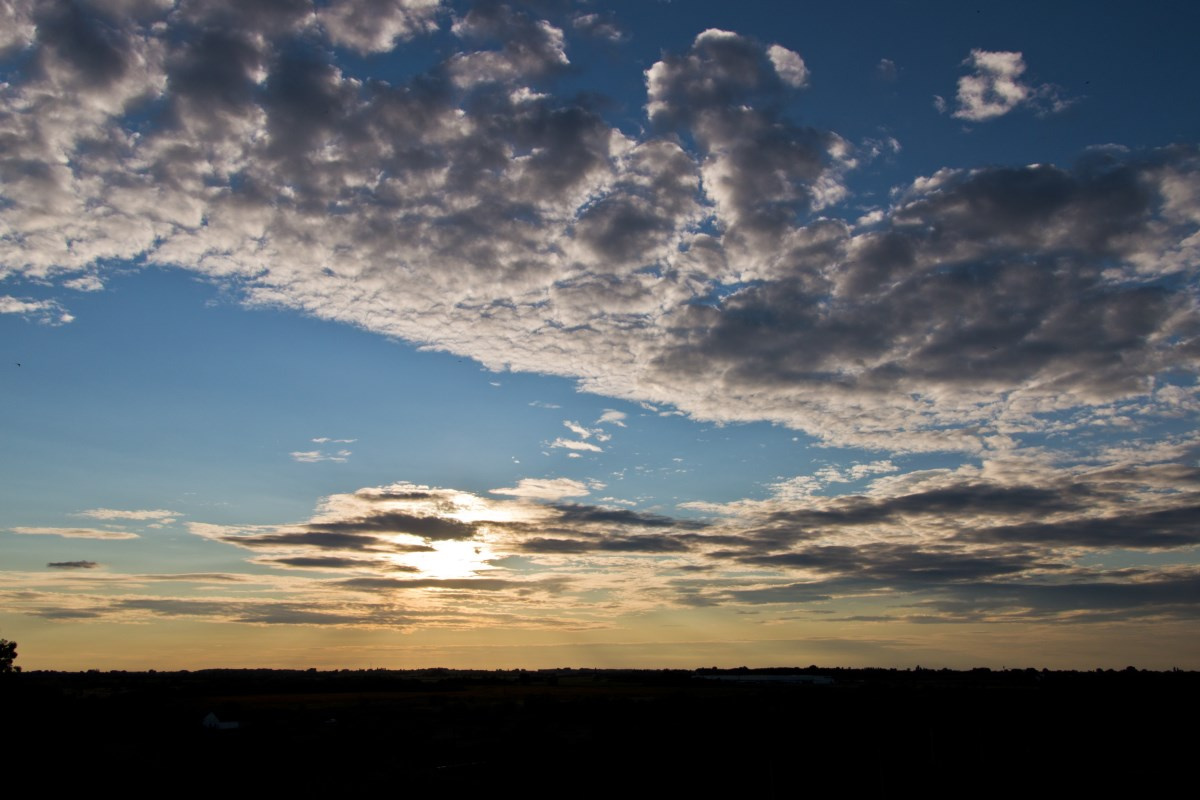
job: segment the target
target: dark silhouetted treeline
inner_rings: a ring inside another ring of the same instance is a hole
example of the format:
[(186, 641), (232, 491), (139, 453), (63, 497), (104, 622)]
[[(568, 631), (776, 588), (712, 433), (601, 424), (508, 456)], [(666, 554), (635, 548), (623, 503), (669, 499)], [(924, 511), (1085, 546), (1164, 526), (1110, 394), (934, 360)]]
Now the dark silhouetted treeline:
[[(785, 668), (781, 669), (625, 670), (212, 670), (169, 672), (30, 672), (7, 674), (0, 683), (11, 777), (37, 761), (70, 765), (52, 776), (57, 786), (167, 787), (199, 781), (210, 791), (485, 791), (508, 787), (525, 796), (606, 796), (619, 792), (788, 797), (814, 790), (888, 795), (905, 789), (928, 792), (1129, 790), (1145, 794), (1185, 780), (1197, 743), (1195, 729), (1200, 672), (896, 669)], [(238, 727), (203, 727), (208, 714)]]

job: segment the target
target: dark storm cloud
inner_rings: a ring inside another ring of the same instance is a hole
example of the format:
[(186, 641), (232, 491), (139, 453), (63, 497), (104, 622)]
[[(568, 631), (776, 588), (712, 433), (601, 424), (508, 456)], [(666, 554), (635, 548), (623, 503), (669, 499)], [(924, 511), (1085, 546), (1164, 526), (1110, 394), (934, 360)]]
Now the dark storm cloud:
[(46, 565), (48, 568), (74, 570), (75, 569), (92, 569), (99, 566), (98, 562), (83, 560), (77, 561), (50, 562)]

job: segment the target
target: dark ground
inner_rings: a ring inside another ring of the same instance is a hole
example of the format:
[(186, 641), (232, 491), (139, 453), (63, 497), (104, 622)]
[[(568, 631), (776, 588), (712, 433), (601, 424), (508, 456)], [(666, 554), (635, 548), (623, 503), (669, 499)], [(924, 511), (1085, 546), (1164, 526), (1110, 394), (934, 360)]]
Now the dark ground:
[[(1193, 785), (1200, 673), (880, 670), (814, 669), (662, 671), (574, 670), (528, 671), (348, 671), (210, 670), (191, 672), (30, 672), (0, 676), (8, 778), (27, 774), (48, 786), (146, 790), (357, 792), (515, 793), (519, 797), (648, 794), (790, 798), (811, 791), (891, 796), (903, 790), (929, 793), (1130, 791), (1145, 796)], [(239, 728), (212, 731), (201, 724), (210, 711)], [(830, 678), (826, 685), (779, 680), (783, 675)]]

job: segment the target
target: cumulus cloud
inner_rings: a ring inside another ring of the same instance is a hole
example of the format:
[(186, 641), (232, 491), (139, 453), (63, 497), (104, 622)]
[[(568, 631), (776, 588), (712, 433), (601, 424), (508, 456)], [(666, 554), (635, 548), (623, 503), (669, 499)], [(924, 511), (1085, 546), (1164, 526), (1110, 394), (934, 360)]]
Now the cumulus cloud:
[(794, 52), (777, 44), (773, 44), (767, 48), (767, 55), (780, 78), (787, 85), (794, 88), (803, 88), (808, 84), (809, 72), (802, 58)]
[[(958, 82), (957, 107), (953, 114), (955, 118), (978, 122), (1003, 116), (1019, 106), (1035, 104), (1046, 110), (1060, 111), (1070, 103), (1060, 96), (1056, 88), (1049, 84), (1034, 87), (1020, 81), (1026, 69), (1022, 53), (1009, 51), (989, 51), (975, 48), (963, 63), (973, 70), (972, 74), (961, 77)], [(939, 97), (939, 110), (944, 110), (945, 102)]]
[[(423, 32), (438, 19), (435, 3), (297, 4), (283, 7), (208, 2), (106, 17), (76, 3), (17, 7), (29, 46), (0, 95), (2, 189), (0, 269), (10, 282), (102, 282), (111, 261), (130, 258), (187, 269), (234, 287), (249, 305), (281, 306), (476, 359), (488, 367), (570, 376), (586, 391), (721, 422), (766, 420), (803, 430), (830, 444), (978, 453), (1074, 417), (1076, 426), (1099, 425), (1104, 410), (1137, 402), (1134, 426), (1183, 409), (1158, 389), (1190, 379), (1197, 367), (1195, 275), (1200, 223), (1200, 159), (1191, 145), (1135, 153), (1112, 148), (1085, 153), (1077, 164), (947, 169), (910, 181), (857, 227), (839, 217), (849, 171), (892, 146), (885, 140), (856, 147), (833, 131), (800, 124), (784, 113), (804, 60), (789, 50), (728, 31), (704, 30), (681, 52), (667, 52), (646, 70), (646, 133), (627, 134), (608, 123), (589, 99), (555, 97), (553, 79), (570, 66), (563, 29), (529, 12), (486, 3), (451, 21), (457, 47), (425, 73), (391, 83), (354, 78), (338, 62), (343, 47), (368, 51)], [(998, 109), (1049, 102), (1039, 87), (1026, 84), (1020, 54), (976, 51), (962, 108), (979, 120)], [(12, 295), (0, 307), (63, 321), (59, 306)], [(597, 449), (595, 436), (552, 442), (576, 455)], [(397, 23), (369, 31), (358, 25), (373, 9)], [(346, 458), (336, 451), (295, 451), (299, 461)], [(158, 108), (153, 126), (136, 122)]]
[(15, 314), (40, 323), (50, 325), (60, 325), (70, 323), (75, 317), (56, 301), (52, 300), (42, 300), (24, 299), (6, 295), (0, 295), (0, 314)]
[(409, 39), (416, 35), (435, 31), (438, 25), (437, 16), (441, 8), (441, 0), (335, 0), (316, 9), (317, 22), (322, 26), (333, 44), (346, 46), (361, 53), (377, 53), (392, 50), (399, 41)]

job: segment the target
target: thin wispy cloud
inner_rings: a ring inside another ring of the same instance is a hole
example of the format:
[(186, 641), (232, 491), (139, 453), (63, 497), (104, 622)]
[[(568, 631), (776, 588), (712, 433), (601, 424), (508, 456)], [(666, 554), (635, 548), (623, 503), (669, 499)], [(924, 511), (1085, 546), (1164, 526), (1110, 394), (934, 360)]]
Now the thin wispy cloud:
[(352, 451), (345, 449), (329, 452), (319, 450), (307, 451), (294, 451), (289, 454), (293, 461), (301, 463), (313, 463), (326, 462), (343, 463), (347, 462), (352, 454)]
[(75, 516), (79, 516), (103, 520), (123, 520), (146, 521), (162, 523), (171, 523), (181, 515), (177, 512), (163, 509), (133, 510), (127, 510), (103, 508), (98, 508), (77, 512)]
[(40, 535), (79, 539), (120, 540), (135, 539), (140, 537), (137, 533), (113, 529), (80, 528), (74, 527), (31, 527), (21, 526), (10, 528), (10, 532), (22, 535)]

